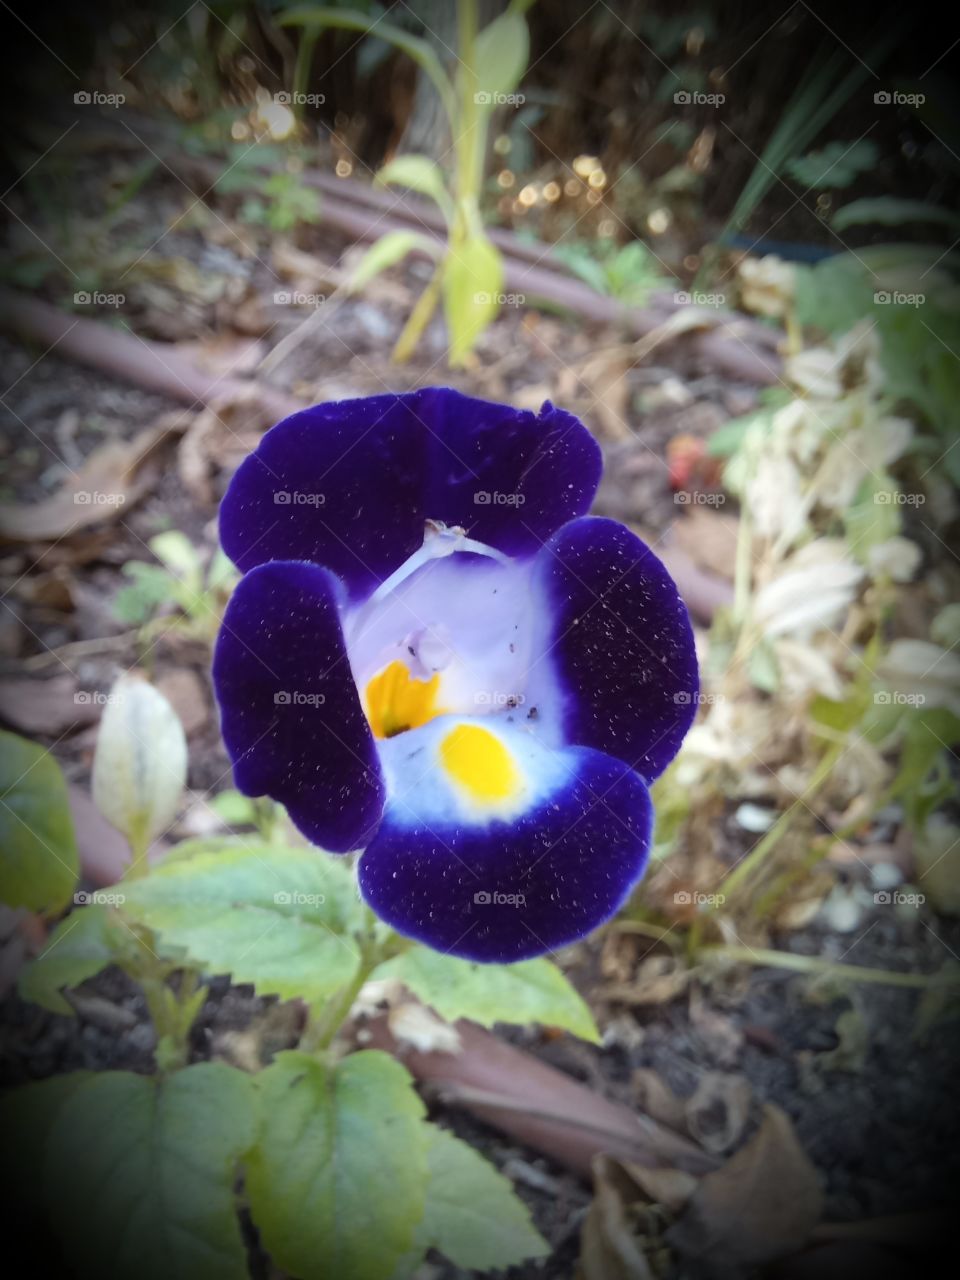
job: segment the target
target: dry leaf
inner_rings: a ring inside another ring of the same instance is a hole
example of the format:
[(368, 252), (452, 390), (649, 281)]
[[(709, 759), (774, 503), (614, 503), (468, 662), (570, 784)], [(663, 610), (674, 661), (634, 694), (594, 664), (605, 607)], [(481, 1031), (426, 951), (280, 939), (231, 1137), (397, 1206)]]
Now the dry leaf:
[(25, 542), (61, 539), (91, 525), (119, 518), (149, 490), (152, 479), (148, 465), (168, 438), (185, 430), (190, 414), (174, 412), (162, 416), (154, 425), (140, 432), (131, 441), (111, 441), (96, 449), (77, 472), (52, 496), (32, 504), (10, 504), (0, 508), (0, 539)]
[(606, 985), (599, 991), (604, 999), (634, 1005), (660, 1004), (669, 1002), (685, 990), (691, 979), (691, 971), (671, 956), (659, 955), (650, 957), (641, 964), (633, 981)]
[(689, 1010), (691, 1022), (699, 1037), (715, 1061), (721, 1066), (730, 1067), (738, 1061), (743, 1043), (743, 1032), (730, 1017), (719, 1012), (708, 1004), (699, 985), (691, 988)]
[(707, 1150), (714, 1154), (721, 1154), (732, 1149), (743, 1134), (752, 1101), (752, 1088), (744, 1076), (715, 1072), (705, 1072), (701, 1078), (695, 1092), (685, 1105), (686, 1126), (690, 1134)]
[(798, 1250), (804, 1245), (822, 1213), (823, 1196), (817, 1172), (798, 1142), (788, 1116), (775, 1105), (765, 1105), (761, 1126), (748, 1142), (718, 1170), (704, 1177), (679, 1221), (667, 1233), (667, 1242), (681, 1254), (696, 1260), (709, 1259), (717, 1270), (735, 1274), (738, 1265), (760, 1265)]
[(639, 1108), (656, 1121), (681, 1133), (686, 1131), (686, 1100), (679, 1097), (670, 1089), (655, 1070), (648, 1068), (638, 1068), (633, 1073), (632, 1084)]
[(638, 1198), (636, 1185), (617, 1160), (600, 1154), (594, 1161), (594, 1198), (582, 1225), (580, 1267), (583, 1280), (653, 1280), (653, 1274), (637, 1239), (639, 1222), (631, 1210)]

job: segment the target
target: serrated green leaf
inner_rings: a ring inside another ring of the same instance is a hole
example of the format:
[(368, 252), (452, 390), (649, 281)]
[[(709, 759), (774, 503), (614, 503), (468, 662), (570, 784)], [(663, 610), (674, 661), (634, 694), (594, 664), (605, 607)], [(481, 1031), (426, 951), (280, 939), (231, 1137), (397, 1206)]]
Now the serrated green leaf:
[(498, 96), (511, 94), (518, 84), (527, 66), (529, 55), (529, 34), (525, 19), (517, 12), (507, 11), (483, 28), (477, 35), (474, 61), (477, 89), (482, 96), (478, 104), (491, 109), (498, 105)]
[(59, 1114), (48, 1144), (45, 1181), (49, 1212), (79, 1273), (103, 1280), (171, 1280), (246, 1280), (246, 1255), (237, 1218), (233, 1186), (238, 1161), (254, 1143), (257, 1132), (257, 1091), (251, 1077), (223, 1063), (200, 1063), (161, 1079), (122, 1072), (100, 1073), (74, 1091)]
[(69, 900), (78, 877), (79, 861), (65, 780), (58, 765), (51, 755), (35, 744), (15, 734), (0, 731), (0, 901), (12, 907), (47, 913), (61, 910)]
[(401, 982), (445, 1019), (467, 1018), (488, 1027), (498, 1022), (523, 1024), (532, 1021), (565, 1029), (588, 1041), (599, 1043), (599, 1034), (588, 1007), (560, 970), (548, 960), (542, 957), (506, 965), (479, 964), (414, 945), (374, 970), (373, 979), (390, 978)]
[(387, 1054), (363, 1050), (332, 1065), (298, 1051), (281, 1052), (257, 1078), (261, 1094), (263, 1122), (260, 1136), (246, 1163), (246, 1188), (253, 1219), (274, 1262), (299, 1280), (330, 1280), (331, 1276), (359, 1280), (385, 1280), (413, 1244), (415, 1227), (423, 1215), (427, 1180), (426, 1139), (422, 1105), (404, 1068)]
[(503, 285), (503, 264), (498, 249), (483, 235), (477, 232), (456, 249), (451, 249), (444, 266), (443, 283), (444, 307), (448, 330), (451, 363), (460, 365), (498, 312)]
[(349, 282), (350, 291), (357, 291), (379, 274), (398, 263), (416, 249), (421, 249), (435, 257), (439, 252), (439, 243), (415, 231), (397, 230), (385, 234), (370, 247), (353, 270)]
[(73, 1008), (61, 993), (64, 988), (72, 988), (98, 973), (112, 963), (115, 956), (111, 933), (111, 909), (108, 905), (95, 903), (74, 910), (58, 924), (48, 938), (43, 952), (24, 967), (17, 986), (21, 997), (51, 1011), (72, 1016)]
[(343, 986), (355, 973), (360, 956), (350, 934), (360, 926), (362, 912), (351, 870), (318, 851), (245, 843), (163, 863), (144, 878), (127, 883), (122, 913), (155, 931), (162, 944), (184, 949), (193, 961), (212, 973), (230, 973), (235, 981), (252, 983), (259, 993), (318, 1000)]
[(515, 1194), (509, 1181), (466, 1143), (434, 1125), (427, 1125), (429, 1179), (424, 1217), (417, 1231), (417, 1242), (423, 1249), (436, 1248), (457, 1266), (480, 1272), (510, 1267), (530, 1258), (541, 1258), (550, 1254), (549, 1246), (532, 1224), (528, 1209)]
[(395, 184), (422, 193), (435, 201), (449, 222), (453, 217), (452, 203), (440, 168), (433, 160), (421, 155), (410, 154), (396, 156), (377, 172), (374, 180), (376, 185)]

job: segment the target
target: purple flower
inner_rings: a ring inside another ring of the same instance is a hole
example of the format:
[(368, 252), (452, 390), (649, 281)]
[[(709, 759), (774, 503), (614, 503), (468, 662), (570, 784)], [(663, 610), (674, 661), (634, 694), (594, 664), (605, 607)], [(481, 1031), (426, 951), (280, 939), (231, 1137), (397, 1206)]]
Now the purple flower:
[(282, 802), (305, 837), (333, 853), (363, 848), (358, 870), (361, 895), (395, 929), (441, 951), (480, 961), (513, 961), (546, 952), (588, 934), (617, 910), (646, 868), (652, 817), (647, 786), (672, 760), (694, 716), (698, 684), (693, 638), (685, 607), (662, 563), (633, 533), (613, 520), (585, 517), (602, 473), (599, 447), (577, 418), (546, 403), (538, 415), (434, 388), (317, 406), (291, 416), (269, 431), (233, 478), (220, 510), (222, 546), (245, 574), (229, 603), (213, 661), (223, 734), (240, 791)]

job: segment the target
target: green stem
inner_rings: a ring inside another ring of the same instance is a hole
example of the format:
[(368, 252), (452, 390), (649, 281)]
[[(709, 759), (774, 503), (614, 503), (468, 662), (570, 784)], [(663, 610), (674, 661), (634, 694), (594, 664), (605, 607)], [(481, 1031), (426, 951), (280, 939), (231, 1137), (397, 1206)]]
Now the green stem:
[(808, 807), (827, 779), (845, 748), (845, 743), (835, 743), (822, 758), (803, 793), (786, 809), (758, 843), (727, 875), (720, 883), (719, 890), (727, 901), (750, 877), (756, 869), (768, 856), (789, 828), (797, 811), (802, 807)]
[[(822, 758), (803, 793), (786, 809), (760, 841), (727, 875), (719, 884), (717, 894), (718, 902), (709, 909), (715, 912), (721, 904), (727, 908), (730, 899), (744, 884), (769, 855), (787, 831), (800, 807), (808, 807), (830, 774), (847, 745), (841, 741), (834, 744)], [(700, 916), (693, 921), (688, 935), (687, 954), (692, 958), (700, 949), (704, 917)]]
[(362, 988), (383, 958), (380, 949), (372, 944), (372, 939), (361, 940), (361, 955), (357, 970), (352, 980), (330, 999), (321, 1005), (315, 1016), (312, 1010), (299, 1046), (307, 1052), (321, 1052), (328, 1049), (349, 1015), (350, 1011)]
[(722, 945), (712, 945), (704, 948), (702, 954), (718, 956), (741, 962), (782, 968), (824, 976), (834, 976), (856, 981), (912, 988), (960, 985), (960, 980), (954, 977), (931, 974), (902, 973), (828, 961), (821, 958), (769, 949)]
[(439, 263), (435, 269), (429, 282), (417, 301), (395, 345), (391, 358), (394, 363), (403, 363), (410, 358), (436, 308), (440, 295), (442, 280), (443, 263)]

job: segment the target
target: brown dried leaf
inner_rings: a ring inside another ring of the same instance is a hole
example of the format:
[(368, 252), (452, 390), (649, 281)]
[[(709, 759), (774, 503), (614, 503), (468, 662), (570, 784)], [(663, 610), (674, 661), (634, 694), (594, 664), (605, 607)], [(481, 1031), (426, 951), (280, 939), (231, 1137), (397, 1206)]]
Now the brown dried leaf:
[(648, 958), (640, 966), (632, 982), (607, 984), (598, 992), (604, 999), (634, 1005), (662, 1004), (667, 1003), (682, 993), (689, 984), (693, 974), (672, 956), (657, 955)]
[(708, 1004), (699, 985), (694, 985), (690, 993), (689, 1011), (691, 1022), (700, 1039), (718, 1065), (728, 1067), (734, 1066), (739, 1059), (744, 1037), (742, 1031), (729, 1016), (721, 1013)]
[(762, 1124), (750, 1140), (718, 1170), (704, 1177), (681, 1218), (667, 1233), (667, 1242), (681, 1254), (698, 1259), (708, 1258), (718, 1270), (744, 1264), (759, 1265), (801, 1249), (821, 1216), (823, 1197), (817, 1172), (798, 1142), (788, 1116), (775, 1105), (765, 1105)]
[(583, 1280), (653, 1280), (653, 1273), (638, 1242), (639, 1224), (636, 1214), (630, 1212), (639, 1199), (636, 1185), (617, 1160), (600, 1154), (594, 1161), (594, 1199), (589, 1208), (582, 1227), (580, 1265)]
[(666, 1084), (658, 1073), (650, 1068), (638, 1068), (633, 1073), (632, 1084), (639, 1108), (655, 1120), (681, 1133), (686, 1132), (686, 1100), (677, 1096)]
[(687, 1101), (685, 1109), (686, 1127), (691, 1135), (707, 1150), (715, 1154), (721, 1154), (730, 1150), (736, 1145), (745, 1128), (753, 1095), (749, 1082), (741, 1075), (707, 1071), (701, 1078), (693, 1095)]
[(140, 432), (131, 441), (110, 441), (94, 451), (79, 470), (51, 497), (31, 504), (9, 504), (0, 508), (0, 539), (22, 542), (56, 540), (75, 533), (91, 525), (118, 518), (147, 492), (152, 482), (152, 469), (148, 465), (168, 438), (183, 431), (189, 420), (189, 414), (174, 412), (163, 416), (152, 426)]

